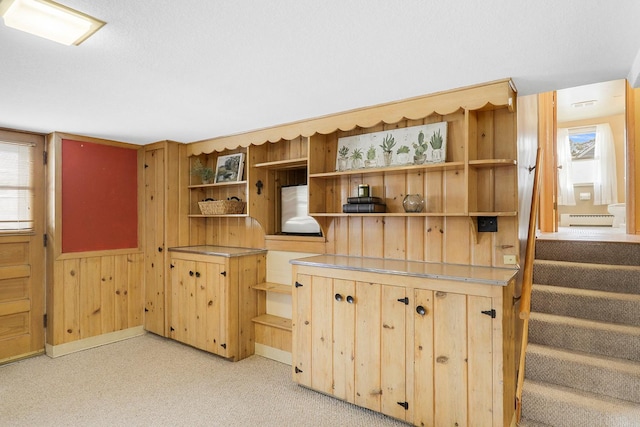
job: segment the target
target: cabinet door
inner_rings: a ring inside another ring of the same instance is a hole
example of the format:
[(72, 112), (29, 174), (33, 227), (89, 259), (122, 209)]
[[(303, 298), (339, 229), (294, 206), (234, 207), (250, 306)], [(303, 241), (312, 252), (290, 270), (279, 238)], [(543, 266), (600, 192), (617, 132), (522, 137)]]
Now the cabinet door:
[(382, 294), (381, 307), (381, 385), (382, 392), (381, 399), (381, 412), (396, 418), (405, 420), (409, 403), (406, 394), (406, 315), (408, 307), (408, 299), (406, 295), (406, 289), (402, 287), (389, 286), (383, 285), (381, 290)]
[(311, 363), (312, 346), (311, 321), (311, 276), (302, 274), (298, 274), (292, 292), (292, 374), (294, 382), (307, 387), (311, 387), (312, 364)]
[(179, 259), (172, 259), (172, 308), (170, 334), (171, 338), (190, 345), (194, 345), (195, 341), (195, 305), (196, 279), (195, 275), (196, 269), (196, 262)]

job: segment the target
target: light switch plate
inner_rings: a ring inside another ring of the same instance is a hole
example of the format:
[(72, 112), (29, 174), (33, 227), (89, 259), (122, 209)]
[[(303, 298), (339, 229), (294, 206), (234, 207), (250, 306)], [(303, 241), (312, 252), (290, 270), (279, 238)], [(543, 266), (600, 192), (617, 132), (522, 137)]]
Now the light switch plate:
[(516, 265), (516, 256), (514, 255), (504, 255), (503, 258), (503, 263), (506, 265)]

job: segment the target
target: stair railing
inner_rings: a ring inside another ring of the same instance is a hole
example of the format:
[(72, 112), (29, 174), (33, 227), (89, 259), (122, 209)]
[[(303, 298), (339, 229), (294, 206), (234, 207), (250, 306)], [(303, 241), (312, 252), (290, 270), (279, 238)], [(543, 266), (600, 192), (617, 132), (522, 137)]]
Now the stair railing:
[(541, 176), (542, 148), (538, 148), (536, 158), (532, 197), (525, 257), (522, 284), (520, 303), (520, 317), (523, 321), (522, 341), (516, 391), (516, 404), (517, 422), (520, 423), (521, 413), (521, 401), (525, 370), (525, 358), (528, 341), (528, 333), (533, 275), (533, 267), (535, 256), (535, 237), (536, 233), (539, 204), (540, 182)]

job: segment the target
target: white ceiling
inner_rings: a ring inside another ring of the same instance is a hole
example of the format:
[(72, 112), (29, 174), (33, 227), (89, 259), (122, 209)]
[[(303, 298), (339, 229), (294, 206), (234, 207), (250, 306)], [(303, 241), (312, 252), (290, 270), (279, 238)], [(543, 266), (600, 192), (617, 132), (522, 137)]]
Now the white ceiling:
[(68, 47), (13, 30), (0, 23), (0, 127), (48, 133), (58, 131), (141, 144), (167, 139), (191, 142), (439, 91), (510, 77), (522, 95), (624, 78), (637, 82), (640, 57), (640, 2), (636, 0), (605, 1), (601, 0), (486, 0), (481, 2), (458, 0), (279, 0), (275, 1), (227, 0), (58, 0), (64, 4), (106, 21), (107, 25), (78, 47)]

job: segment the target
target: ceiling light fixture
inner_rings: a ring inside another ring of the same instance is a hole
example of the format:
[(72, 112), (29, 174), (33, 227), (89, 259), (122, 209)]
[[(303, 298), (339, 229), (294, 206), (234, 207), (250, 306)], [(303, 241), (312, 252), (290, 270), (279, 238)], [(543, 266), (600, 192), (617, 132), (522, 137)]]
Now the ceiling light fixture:
[(579, 108), (588, 107), (592, 106), (596, 104), (597, 100), (588, 100), (586, 101), (582, 101), (573, 103), (570, 105), (574, 108)]
[(83, 13), (59, 4), (49, 0), (0, 0), (0, 15), (4, 18), (5, 25), (23, 31), (66, 45), (78, 45), (88, 38), (106, 23)]

